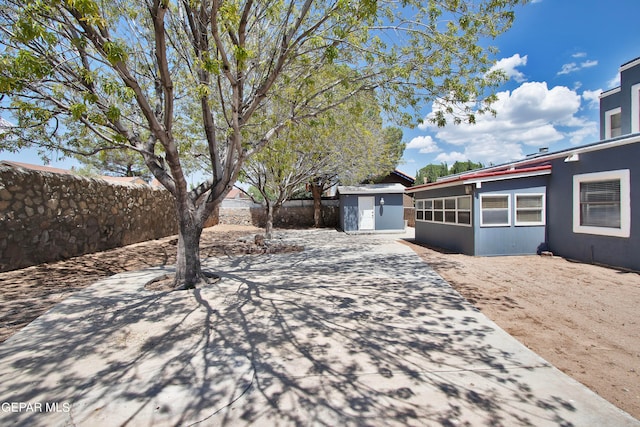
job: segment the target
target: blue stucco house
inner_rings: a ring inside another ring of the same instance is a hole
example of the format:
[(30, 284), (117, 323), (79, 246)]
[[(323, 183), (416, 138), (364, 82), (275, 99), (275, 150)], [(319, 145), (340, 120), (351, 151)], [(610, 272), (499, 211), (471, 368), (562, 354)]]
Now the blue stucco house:
[(393, 184), (366, 184), (354, 186), (339, 186), (337, 192), (339, 200), (339, 227), (346, 232), (374, 233), (379, 232), (403, 232), (405, 227), (403, 199), (406, 186), (398, 183)]
[(415, 198), (416, 242), (466, 254), (483, 256), (536, 254), (545, 249), (565, 258), (640, 271), (640, 57), (621, 66), (621, 87), (604, 92), (601, 96), (601, 141), (586, 145), (552, 153), (545, 152), (503, 165), (494, 166), (445, 178), (433, 183), (414, 186), (405, 190)]

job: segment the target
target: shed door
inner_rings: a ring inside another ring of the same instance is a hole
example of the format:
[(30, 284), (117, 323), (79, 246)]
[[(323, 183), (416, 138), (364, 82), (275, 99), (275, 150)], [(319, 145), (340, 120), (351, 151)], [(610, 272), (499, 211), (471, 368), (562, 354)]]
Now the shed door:
[(367, 197), (358, 197), (359, 224), (359, 230), (375, 230), (375, 197), (365, 196)]

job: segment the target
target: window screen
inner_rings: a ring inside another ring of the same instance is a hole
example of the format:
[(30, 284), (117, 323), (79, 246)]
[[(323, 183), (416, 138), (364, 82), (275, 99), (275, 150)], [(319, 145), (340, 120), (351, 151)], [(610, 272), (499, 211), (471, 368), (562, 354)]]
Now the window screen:
[(516, 225), (540, 225), (544, 224), (544, 208), (543, 195), (539, 194), (532, 195), (520, 194), (516, 196)]
[(585, 226), (620, 228), (621, 222), (620, 199), (620, 180), (609, 180), (607, 181), (584, 182), (580, 183), (580, 225)]

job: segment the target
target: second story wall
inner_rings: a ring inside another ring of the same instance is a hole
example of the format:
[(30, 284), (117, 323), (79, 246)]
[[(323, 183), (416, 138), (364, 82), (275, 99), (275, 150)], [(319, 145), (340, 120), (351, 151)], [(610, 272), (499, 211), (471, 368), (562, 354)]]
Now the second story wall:
[(620, 66), (620, 86), (602, 93), (600, 100), (600, 139), (602, 140), (614, 138), (618, 136), (631, 134), (640, 132), (640, 57)]

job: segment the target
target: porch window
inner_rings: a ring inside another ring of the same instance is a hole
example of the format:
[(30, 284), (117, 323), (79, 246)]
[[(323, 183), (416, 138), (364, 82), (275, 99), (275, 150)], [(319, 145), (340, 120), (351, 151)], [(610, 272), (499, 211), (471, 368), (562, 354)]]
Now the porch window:
[(425, 200), (424, 203), (424, 210), (425, 208), (424, 216), (424, 220), (427, 221), (432, 221), (433, 219), (433, 200)]
[(511, 216), (509, 207), (510, 205), (510, 195), (483, 195), (480, 196), (481, 212), (481, 226), (491, 227), (492, 226), (510, 226), (511, 222)]
[(434, 200), (433, 201), (433, 216), (432, 220), (436, 222), (443, 222), (444, 218), (444, 200), (442, 199), (436, 199)]
[(416, 220), (424, 220), (424, 201), (419, 199), (416, 203), (415, 209), (416, 215)]
[(471, 226), (471, 196), (459, 196), (455, 197), (416, 200), (416, 220), (419, 221), (444, 223), (454, 225), (460, 225)]
[(619, 237), (630, 237), (630, 195), (629, 170), (613, 171), (579, 175), (574, 176), (573, 197), (574, 201), (573, 218), (573, 232), (580, 233), (604, 235)]
[(448, 198), (444, 200), (444, 208), (445, 210), (444, 215), (444, 219), (446, 223), (456, 223), (456, 198)]
[(515, 212), (515, 226), (528, 226), (545, 225), (545, 205), (544, 194), (516, 194), (515, 197), (516, 201)]
[(457, 198), (457, 224), (471, 225), (471, 196), (463, 196)]

